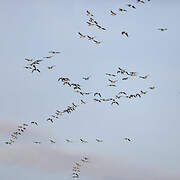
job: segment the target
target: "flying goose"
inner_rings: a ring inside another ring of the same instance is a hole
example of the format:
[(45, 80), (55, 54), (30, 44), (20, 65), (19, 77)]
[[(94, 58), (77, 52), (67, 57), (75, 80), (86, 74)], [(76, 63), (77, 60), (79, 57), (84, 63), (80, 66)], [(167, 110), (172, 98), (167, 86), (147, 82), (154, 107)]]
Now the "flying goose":
[(102, 42), (96, 40), (92, 40), (97, 44), (101, 44)]
[(65, 141), (68, 143), (72, 143), (72, 140), (66, 139)]
[(116, 75), (108, 73), (105, 74), (111, 77), (116, 77)]
[(93, 96), (99, 95), (97, 96), (101, 97), (101, 94), (97, 92), (93, 94), (95, 95)]
[(147, 79), (149, 75), (145, 75), (147, 76), (139, 76), (139, 78), (143, 79)]
[(122, 78), (122, 80), (128, 80), (128, 77), (124, 77), (126, 78)]
[(38, 126), (38, 123), (34, 121), (32, 121), (31, 124), (34, 124)]
[(119, 103), (118, 102), (114, 100), (115, 101), (112, 101), (111, 105), (115, 104), (119, 105)]
[(155, 88), (155, 86), (151, 86), (153, 87), (149, 87), (149, 89), (154, 90)]
[(97, 102), (101, 102), (101, 100), (94, 98), (93, 100)]
[(122, 91), (117, 94), (122, 94), (127, 95), (127, 93), (123, 91)]
[(53, 124), (53, 119), (52, 118), (48, 118), (47, 121), (51, 121)]
[(79, 140), (83, 143), (88, 143), (88, 141), (82, 139), (82, 138)]
[(57, 143), (56, 142), (50, 139), (50, 143), (53, 144)]
[(126, 37), (129, 37), (128, 33), (124, 31), (123, 30), (122, 35), (128, 36)]
[(148, 91), (142, 91), (141, 89), (141, 94), (145, 95), (147, 92)]
[(130, 142), (133, 141), (129, 138), (125, 138), (123, 139)]
[(110, 11), (112, 16), (118, 15), (116, 13), (111, 10), (112, 11)]
[(55, 54), (59, 54), (61, 52), (55, 51), (49, 51), (49, 53)]
[(80, 36), (80, 38), (85, 38), (86, 36), (79, 32), (78, 33)]
[(41, 142), (37, 141), (33, 142), (36, 144), (41, 144)]
[(92, 76), (87, 76), (89, 77), (83, 77), (84, 80), (90, 80), (88, 79)]
[(49, 59), (53, 57), (54, 56), (45, 56), (47, 57), (42, 57), (48, 59)]
[(135, 6), (131, 4), (127, 4), (127, 6), (131, 8), (136, 9), (136, 7)]
[(114, 80), (108, 79), (113, 85), (115, 83), (119, 80)]
[(127, 12), (127, 10), (119, 8), (119, 11), (122, 12)]
[(167, 31), (167, 28), (159, 28), (157, 29), (163, 32)]
[(81, 99), (81, 104), (86, 104), (86, 102), (82, 100)]
[(33, 59), (25, 58), (26, 61), (31, 62), (33, 61)]
[(56, 66), (54, 65), (52, 66), (48, 66), (48, 68), (49, 70), (54, 68)]
[(145, 2), (142, 0), (137, 0), (137, 4), (138, 3), (144, 4)]
[(87, 11), (87, 16), (93, 16), (87, 9), (86, 13)]
[(96, 138), (96, 141), (100, 143), (104, 141), (100, 139), (98, 139)]
[(89, 22), (85, 22), (89, 25), (87, 26), (93, 26), (95, 25)]

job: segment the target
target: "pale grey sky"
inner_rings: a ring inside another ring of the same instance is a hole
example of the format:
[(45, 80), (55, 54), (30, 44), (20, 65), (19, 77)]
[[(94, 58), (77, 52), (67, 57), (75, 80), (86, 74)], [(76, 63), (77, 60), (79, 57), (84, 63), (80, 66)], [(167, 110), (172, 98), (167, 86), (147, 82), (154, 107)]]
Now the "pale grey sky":
[[(1, 1), (0, 14), (1, 28), (0, 57), (1, 61), (0, 74), (1, 89), (0, 98), (0, 130), (1, 140), (0, 151), (1, 169), (0, 178), (5, 180), (44, 179), (71, 179), (71, 170), (74, 162), (80, 160), (83, 155), (87, 155), (91, 160), (81, 171), (81, 178), (87, 180), (91, 179), (104, 180), (108, 179), (141, 180), (170, 180), (178, 180), (180, 176), (179, 170), (180, 158), (180, 144), (179, 140), (180, 134), (179, 110), (180, 104), (180, 83), (179, 38), (180, 24), (178, 20), (180, 16), (180, 1), (155, 0), (139, 5), (134, 1), (121, 0), (103, 1), (93, 1), (37, 0), (25, 1), (19, 0), (15, 2), (7, 0)], [(110, 97), (123, 90), (129, 93), (133, 93), (148, 89), (149, 85), (158, 87), (153, 91), (148, 90), (148, 94), (140, 99), (119, 99), (120, 106), (112, 106), (108, 103), (94, 103), (92, 95), (84, 99), (88, 103), (78, 107), (76, 111), (68, 115), (64, 115), (53, 124), (45, 120), (58, 109), (64, 109), (73, 102), (79, 104), (82, 97), (75, 93), (72, 89), (57, 82), (59, 76), (69, 77), (72, 82), (79, 83), (88, 92), (100, 91), (104, 97)], [(119, 67), (138, 72), (140, 76), (149, 74), (147, 80), (137, 79), (118, 82), (118, 87), (114, 88), (107, 87), (108, 79), (104, 73), (115, 73)], [(47, 60), (40, 65), (41, 73), (30, 73), (23, 68), (26, 64), (24, 58), (41, 58), (48, 55), (51, 50), (61, 51), (53, 59)], [(26, 133), (11, 146), (3, 144), (20, 123), (28, 123), (35, 120), (39, 123), (38, 127), (31, 126)], [(94, 27), (88, 27), (86, 23), (87, 19), (86, 10), (92, 12), (99, 23), (108, 29), (103, 32)], [(79, 39), (78, 31), (95, 37), (103, 43), (96, 45), (86, 39)], [(118, 8), (125, 8), (129, 12), (112, 17), (109, 10), (118, 12)], [(130, 2), (136, 5), (136, 10), (130, 9), (126, 6)], [(122, 30), (129, 32), (129, 38), (125, 38), (121, 34)], [(133, 143), (128, 143), (123, 140), (125, 136), (133, 139)], [(39, 148), (32, 142), (37, 140), (43, 141)], [(79, 138), (88, 139), (88, 144), (81, 144)], [(105, 141), (101, 144), (96, 143), (95, 139), (99, 137)], [(72, 145), (64, 143), (67, 138), (73, 139)], [(52, 71), (47, 70), (48, 65), (57, 65)], [(168, 28), (168, 32), (161, 32), (156, 29), (161, 28)], [(82, 77), (91, 75), (90, 81), (84, 81)], [(56, 144), (50, 145), (49, 138), (55, 139)]]

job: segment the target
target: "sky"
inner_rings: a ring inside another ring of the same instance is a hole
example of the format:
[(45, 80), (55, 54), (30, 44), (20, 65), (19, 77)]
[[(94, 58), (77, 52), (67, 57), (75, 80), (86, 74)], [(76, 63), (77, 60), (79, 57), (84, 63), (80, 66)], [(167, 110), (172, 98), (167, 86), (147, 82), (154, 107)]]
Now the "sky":
[[(0, 72), (1, 91), (0, 96), (0, 178), (7, 180), (28, 180), (32, 179), (37, 180), (41, 179), (66, 180), (72, 179), (72, 168), (75, 162), (80, 162), (83, 156), (87, 156), (90, 161), (81, 168), (80, 179), (88, 180), (92, 179), (99, 180), (115, 180), (119, 179), (128, 180), (180, 180), (179, 168), (180, 162), (180, 144), (179, 140), (180, 134), (179, 110), (180, 104), (180, 73), (179, 48), (178, 43), (180, 39), (178, 35), (180, 27), (178, 19), (180, 15), (179, 7), (180, 2), (176, 0), (153, 0), (149, 2), (145, 0), (145, 4), (139, 4), (134, 0), (102, 0), (95, 1), (81, 0), (75, 1), (55, 0), (51, 1), (47, 0), (16, 1), (1, 1), (0, 14), (1, 28), (0, 57), (1, 61)], [(65, 86), (56, 80), (60, 77), (68, 77), (73, 83), (79, 83), (85, 92), (100, 92), (106, 98), (115, 96), (118, 92), (124, 91), (130, 94), (148, 90), (147, 94), (139, 98), (128, 99), (122, 98), (118, 100), (119, 106), (108, 103), (93, 102), (93, 94), (84, 97), (75, 92), (71, 87)], [(149, 75), (146, 80), (135, 77), (124, 81), (120, 80), (125, 76), (119, 75), (113, 79), (118, 80), (117, 87), (107, 87), (109, 78), (105, 73), (116, 73), (119, 67), (136, 72), (141, 76)], [(32, 73), (24, 68), (27, 64), (25, 58), (40, 59), (51, 54), (47, 53), (52, 50), (61, 52), (50, 59), (44, 60), (39, 66), (41, 73)], [(12, 146), (4, 143), (9, 139), (11, 134), (21, 123), (29, 123), (27, 130)], [(47, 118), (58, 110), (63, 110), (73, 102), (79, 105), (76, 110), (69, 114), (65, 114), (53, 122), (47, 122)], [(95, 27), (89, 27), (86, 22), (88, 21), (87, 10), (91, 12), (98, 23), (105, 27), (106, 31), (99, 30)], [(102, 43), (98, 45), (88, 40), (79, 38), (78, 32), (87, 35), (93, 36)], [(128, 9), (126, 13), (121, 14), (118, 10), (120, 8)], [(129, 37), (122, 36), (121, 31), (128, 31)], [(136, 9), (127, 8), (128, 3), (134, 4)], [(38, 122), (38, 126), (30, 125), (31, 120)], [(160, 32), (157, 28), (167, 28), (167, 32)], [(103, 139), (103, 143), (96, 143), (96, 138)], [(110, 15), (111, 9), (118, 14), (115, 16)], [(80, 138), (87, 140), (86, 144), (80, 143)], [(57, 142), (51, 145), (48, 139), (52, 139)], [(125, 137), (131, 138), (132, 142), (124, 141)], [(66, 143), (64, 139), (71, 139), (73, 143)], [(81, 78), (91, 76), (87, 82)], [(32, 143), (35, 141), (42, 141), (40, 145)], [(47, 66), (56, 65), (50, 71)], [(155, 90), (150, 90), (149, 86), (156, 86)], [(81, 106), (81, 99), (87, 103)]]

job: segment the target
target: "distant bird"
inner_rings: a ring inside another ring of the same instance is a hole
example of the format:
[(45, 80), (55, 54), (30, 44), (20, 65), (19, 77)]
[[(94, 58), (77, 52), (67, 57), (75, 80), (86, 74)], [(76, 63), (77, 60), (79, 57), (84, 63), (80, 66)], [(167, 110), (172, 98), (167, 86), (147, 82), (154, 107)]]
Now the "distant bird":
[(117, 94), (122, 94), (127, 95), (126, 92), (122, 91)]
[(87, 11), (87, 16), (93, 16), (87, 9), (86, 13)]
[(79, 140), (83, 143), (88, 143), (86, 140), (81, 139)]
[(91, 76), (87, 76), (89, 77), (83, 77), (84, 80), (89, 80)]
[(95, 21), (92, 17), (91, 19), (90, 17), (89, 22), (94, 23), (95, 23)]
[(119, 103), (118, 102), (114, 100), (115, 101), (112, 101), (111, 105), (115, 104), (119, 105)]
[(112, 16), (118, 15), (116, 13), (111, 10), (112, 11), (110, 11)]
[(138, 3), (144, 4), (145, 2), (141, 0), (137, 0), (137, 4)]
[(119, 11), (122, 12), (127, 12), (127, 10), (119, 8)]
[(148, 91), (142, 91), (141, 89), (141, 94), (145, 95), (147, 92)]
[(136, 9), (136, 7), (135, 6), (131, 4), (127, 4), (127, 6), (131, 8)]
[(54, 56), (45, 56), (47, 57), (42, 57), (48, 59), (49, 59), (53, 57)]
[(93, 96), (99, 95), (97, 96), (101, 97), (101, 94), (97, 92), (93, 94), (95, 95)]
[(53, 123), (53, 119), (52, 118), (48, 118), (47, 121), (51, 121), (51, 123)]
[(103, 30), (107, 30), (105, 28), (97, 24), (95, 25), (99, 28), (97, 29)]
[(108, 79), (108, 81), (109, 81), (113, 84), (117, 82), (119, 80), (114, 80)]
[(31, 124), (34, 124), (38, 126), (38, 123), (34, 121), (32, 121)]
[(79, 32), (78, 33), (80, 36), (80, 38), (85, 38), (86, 36)]
[(54, 143), (56, 142), (50, 139), (50, 143), (52, 144), (56, 144)]
[(167, 31), (167, 28), (158, 28), (158, 30), (163, 31), (161, 32)]
[(100, 143), (104, 141), (100, 139), (96, 139), (96, 141)]
[(116, 85), (114, 84), (109, 84), (108, 86), (112, 87), (116, 87)]
[(86, 104), (86, 102), (82, 100), (81, 99), (81, 104)]
[(94, 40), (94, 37), (92, 37), (88, 35), (87, 36), (88, 40)]
[(102, 42), (96, 40), (92, 40), (97, 44), (101, 44)]
[(124, 31), (123, 30), (122, 35), (128, 36), (126, 37), (129, 37), (128, 33)]
[(155, 88), (155, 86), (151, 86), (153, 87), (149, 87), (149, 89), (154, 90)]
[(128, 77), (124, 77), (126, 78), (122, 78), (122, 80), (128, 80)]
[(116, 75), (108, 73), (105, 74), (111, 77), (116, 77)]
[(134, 96), (137, 97), (137, 96), (140, 97), (142, 96), (138, 93)]
[(68, 143), (72, 143), (72, 140), (66, 139), (67, 144)]
[(52, 66), (48, 66), (48, 68), (49, 70), (54, 68), (56, 66), (54, 65)]
[(59, 54), (61, 52), (57, 51), (49, 51), (49, 53), (55, 54)]
[(33, 142), (36, 144), (41, 144), (41, 142), (37, 141)]
[(29, 125), (24, 123), (23, 126), (27, 126)]
[(125, 140), (130, 142), (133, 141), (129, 138), (124, 138)]
[(93, 26), (95, 25), (89, 22), (85, 22), (89, 25), (87, 26)]
[(94, 98), (93, 100), (97, 102), (101, 102), (101, 100)]
[(34, 60), (32, 59), (25, 58), (26, 61), (31, 62)]
[(73, 174), (72, 178), (79, 178), (79, 174), (75, 173), (76, 174)]
[(139, 76), (139, 78), (143, 79), (147, 79), (149, 75), (145, 75), (147, 76)]

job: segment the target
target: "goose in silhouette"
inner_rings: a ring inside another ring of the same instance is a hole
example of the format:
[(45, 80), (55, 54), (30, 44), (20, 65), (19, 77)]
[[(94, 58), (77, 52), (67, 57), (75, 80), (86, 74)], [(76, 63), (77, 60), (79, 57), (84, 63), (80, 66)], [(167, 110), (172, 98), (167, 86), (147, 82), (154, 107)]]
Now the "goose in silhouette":
[(151, 86), (153, 87), (149, 87), (149, 89), (154, 90), (155, 88), (155, 86)]
[(119, 7), (119, 11), (122, 12), (127, 12), (127, 10), (120, 8)]
[(54, 65), (52, 66), (48, 66), (48, 68), (49, 70), (54, 68), (56, 66)]
[(85, 38), (86, 36), (79, 32), (78, 33), (80, 36), (80, 38)]
[(128, 36), (126, 37), (129, 37), (128, 33), (124, 31), (123, 30), (122, 35)]
[(49, 53), (54, 54), (59, 54), (61, 52), (57, 51), (49, 51)]
[(96, 141), (100, 143), (104, 141), (100, 139), (98, 139), (96, 138)]
[(112, 11), (110, 11), (112, 16), (118, 15), (116, 13), (111, 10)]
[(57, 143), (56, 142), (50, 139), (50, 143), (53, 144)]
[(82, 100), (81, 99), (81, 104), (86, 104), (86, 102)]
[(157, 29), (163, 32), (167, 31), (167, 28), (159, 28)]
[(89, 22), (85, 22), (89, 25), (87, 26), (93, 26), (95, 25)]
[(38, 123), (34, 121), (32, 121), (31, 124), (34, 124), (38, 126)]
[(135, 6), (131, 4), (127, 4), (127, 6), (131, 8), (136, 9), (136, 7)]
[(101, 94), (97, 92), (93, 94), (95, 95), (93, 96), (99, 95), (97, 96), (101, 97)]
[(133, 141), (129, 138), (125, 138), (123, 139), (130, 142)]
[(82, 139), (82, 138), (79, 140), (83, 143), (88, 143), (88, 141)]
[(145, 75), (147, 76), (139, 76), (139, 78), (143, 79), (147, 79), (149, 75)]
[(87, 9), (86, 13), (87, 11), (87, 16), (90, 16), (88, 17), (93, 16)]

